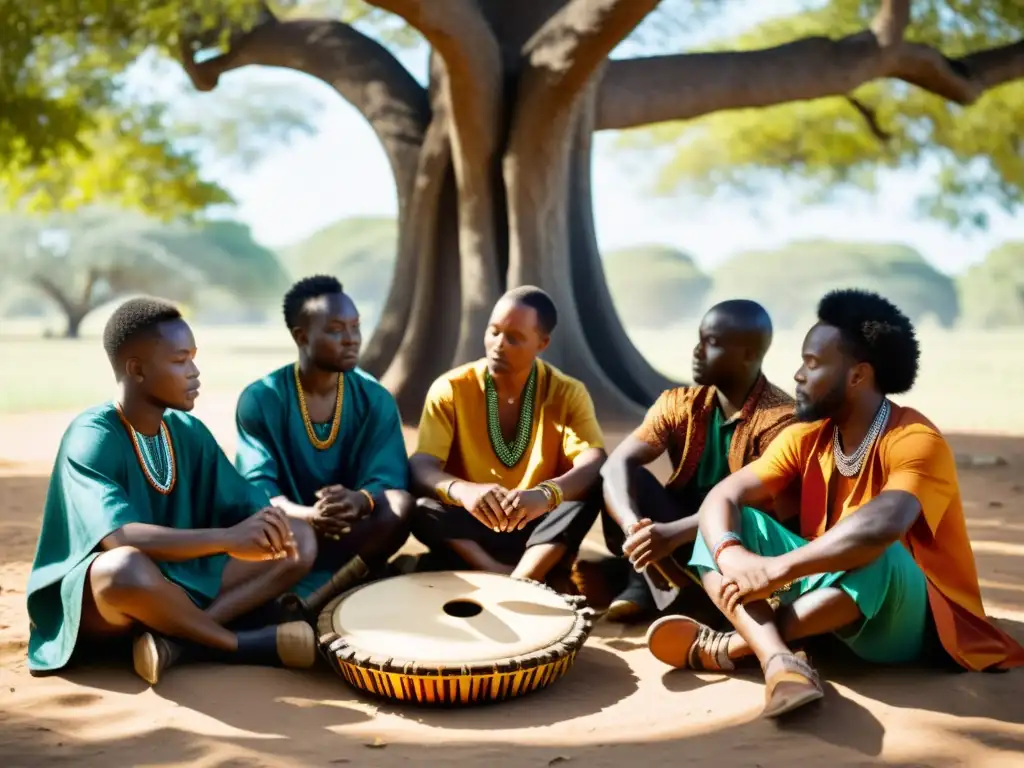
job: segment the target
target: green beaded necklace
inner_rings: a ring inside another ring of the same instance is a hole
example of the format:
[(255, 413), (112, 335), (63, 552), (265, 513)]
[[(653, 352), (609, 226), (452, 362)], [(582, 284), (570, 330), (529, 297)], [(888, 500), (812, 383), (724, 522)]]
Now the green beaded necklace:
[(530, 440), (533, 422), (534, 399), (536, 387), (537, 368), (535, 363), (523, 390), (519, 417), (515, 437), (511, 443), (506, 442), (501, 429), (497, 391), (493, 380), (489, 372), (485, 372), (485, 392), (486, 396), (488, 429), (491, 445), (497, 457), (505, 466), (510, 468), (516, 465), (522, 458)]

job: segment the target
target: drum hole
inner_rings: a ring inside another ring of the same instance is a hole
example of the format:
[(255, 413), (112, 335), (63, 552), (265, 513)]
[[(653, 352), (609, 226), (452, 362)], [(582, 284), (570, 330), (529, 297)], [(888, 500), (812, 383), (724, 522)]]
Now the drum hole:
[(444, 612), (449, 615), (458, 618), (469, 618), (480, 614), (483, 610), (482, 606), (473, 601), (464, 599), (457, 599), (449, 601), (443, 605)]

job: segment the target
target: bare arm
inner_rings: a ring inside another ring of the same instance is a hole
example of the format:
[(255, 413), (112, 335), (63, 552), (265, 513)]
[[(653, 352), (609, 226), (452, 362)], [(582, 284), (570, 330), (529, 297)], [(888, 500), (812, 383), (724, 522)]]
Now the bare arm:
[(699, 532), (709, 548), (713, 550), (726, 534), (730, 532), (740, 534), (740, 507), (745, 506), (757, 506), (772, 498), (773, 492), (754, 469), (754, 464), (749, 464), (723, 479), (706, 496), (696, 516)]
[[(459, 485), (465, 483), (462, 479), (448, 473), (441, 467), (441, 460), (432, 455), (424, 453), (414, 453), (409, 460), (409, 465), (411, 476), (411, 484), (418, 495), (439, 499), (438, 488), (447, 489), (453, 501), (458, 499), (457, 491)], [(448, 489), (449, 483), (453, 483), (452, 487)]]
[(165, 527), (142, 523), (129, 523), (111, 533), (100, 542), (100, 547), (104, 552), (120, 547), (133, 547), (141, 551), (153, 560), (160, 562), (177, 562), (191, 560), (227, 552), (229, 538), (227, 529), (207, 529), (187, 530)]
[(561, 488), (565, 501), (585, 499), (591, 492), (600, 477), (602, 467), (608, 457), (602, 448), (588, 448), (574, 458), (572, 469), (560, 476), (551, 479)]
[(813, 541), (779, 558), (786, 581), (792, 581), (812, 574), (854, 570), (873, 562), (893, 543), (899, 540), (917, 520), (923, 508), (916, 497), (904, 491), (885, 491)]
[(601, 471), (604, 482), (603, 491), (606, 508), (609, 514), (624, 532), (629, 526), (640, 520), (643, 515), (637, 504), (634, 486), (634, 479), (637, 469), (653, 462), (662, 455), (663, 450), (644, 441), (630, 434), (611, 453)]

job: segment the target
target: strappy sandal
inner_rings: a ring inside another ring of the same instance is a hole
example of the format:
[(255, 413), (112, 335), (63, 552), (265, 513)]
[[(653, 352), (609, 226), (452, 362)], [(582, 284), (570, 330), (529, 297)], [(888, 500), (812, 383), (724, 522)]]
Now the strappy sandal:
[(650, 651), (658, 660), (675, 668), (703, 671), (735, 671), (735, 665), (728, 655), (729, 640), (736, 633), (718, 631), (687, 616), (665, 616), (653, 622), (647, 631), (646, 642)]
[[(768, 658), (763, 666), (765, 673), (765, 704), (762, 717), (776, 717), (822, 698), (824, 694), (818, 673), (809, 664), (804, 653), (777, 653)], [(770, 677), (767, 671), (772, 662), (778, 660), (777, 669)]]

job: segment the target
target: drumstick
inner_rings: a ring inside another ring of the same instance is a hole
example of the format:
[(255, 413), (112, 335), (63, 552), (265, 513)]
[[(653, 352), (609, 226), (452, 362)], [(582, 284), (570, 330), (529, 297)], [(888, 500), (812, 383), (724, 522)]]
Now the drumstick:
[(296, 610), (308, 617), (316, 617), (326, 604), (336, 596), (357, 583), (368, 575), (369, 569), (360, 556), (356, 555), (332, 575), (329, 581), (304, 599), (293, 593), (288, 593), (281, 598), (281, 606), (287, 610)]

